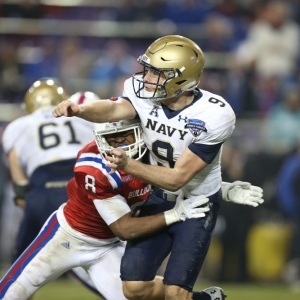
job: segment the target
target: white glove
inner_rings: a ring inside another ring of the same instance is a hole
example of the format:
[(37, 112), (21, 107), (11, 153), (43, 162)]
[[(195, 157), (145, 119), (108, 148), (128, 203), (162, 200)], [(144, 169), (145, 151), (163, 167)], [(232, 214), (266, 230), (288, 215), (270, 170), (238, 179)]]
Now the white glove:
[(220, 187), (222, 188), (223, 200), (230, 202), (234, 202), (234, 203), (247, 205), (251, 206), (256, 207), (264, 202), (263, 198), (262, 200), (263, 195), (263, 191), (260, 187), (256, 186), (252, 186), (250, 183), (246, 182), (238, 181), (234, 181), (236, 182), (230, 183), (222, 182), (222, 186)]
[(205, 213), (211, 209), (207, 206), (203, 207), (199, 207), (201, 206), (208, 203), (209, 199), (203, 195), (188, 198), (185, 201), (181, 195), (179, 195), (176, 200), (176, 203), (174, 208), (170, 210), (164, 212), (164, 214), (167, 226), (180, 221), (185, 221), (186, 219), (195, 218), (200, 218), (205, 217)]

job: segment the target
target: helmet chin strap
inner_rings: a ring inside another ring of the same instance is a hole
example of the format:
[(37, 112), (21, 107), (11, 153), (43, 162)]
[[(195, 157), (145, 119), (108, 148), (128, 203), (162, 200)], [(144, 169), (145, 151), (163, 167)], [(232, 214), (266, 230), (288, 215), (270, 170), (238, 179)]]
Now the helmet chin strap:
[[(151, 92), (147, 91), (144, 87), (143, 92), (143, 96), (154, 102), (158, 102), (163, 100), (171, 98), (172, 97), (164, 98), (166, 97), (158, 98), (153, 99), (153, 97), (157, 96), (157, 93), (153, 94), (153, 92)], [(194, 87), (188, 89), (185, 91), (192, 91), (194, 92), (197, 87), (198, 86), (194, 86)]]
[(157, 102), (161, 101), (165, 99), (167, 98), (157, 98), (153, 99), (153, 97), (157, 96), (157, 93), (153, 94), (153, 92), (150, 92), (144, 89), (143, 90), (143, 95), (146, 99), (147, 98), (152, 101)]
[(154, 92), (151, 92), (147, 91), (144, 87), (143, 92), (144, 97), (151, 98), (155, 96), (156, 95), (152, 93)]
[(197, 87), (197, 86), (190, 88), (185, 91), (193, 91), (194, 92)]

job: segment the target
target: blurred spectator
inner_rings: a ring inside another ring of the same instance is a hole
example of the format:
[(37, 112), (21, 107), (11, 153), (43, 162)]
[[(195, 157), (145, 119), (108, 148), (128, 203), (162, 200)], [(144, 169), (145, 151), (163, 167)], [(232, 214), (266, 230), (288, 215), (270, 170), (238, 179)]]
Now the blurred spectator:
[(58, 73), (58, 67), (59, 69), (58, 62), (58, 58), (56, 48), (57, 50), (57, 40), (48, 38), (45, 38), (45, 39), (41, 41), (41, 46), (43, 54), (42, 60), (41, 60), (39, 68), (39, 74), (38, 78), (45, 77), (49, 77), (53, 78), (57, 77)]
[(251, 77), (237, 61), (232, 58), (231, 51), (235, 48), (238, 39), (236, 27), (239, 28), (244, 27), (241, 23), (239, 19), (233, 19), (230, 15), (230, 18), (225, 15), (230, 14), (238, 14), (237, 5), (228, 11), (221, 1), (216, 7), (218, 13), (211, 13), (204, 19), (203, 26), (206, 35), (199, 41), (199, 45), (206, 55), (206, 71), (203, 75), (201, 81), (201, 88), (206, 89), (218, 94), (225, 95), (238, 117), (245, 116), (244, 111), (256, 111), (255, 97), (249, 88), (251, 84)]
[(257, 74), (264, 77), (279, 76), (290, 76), (290, 74), (294, 74), (295, 68), (295, 62), (299, 53), (299, 27), (294, 21), (289, 18), (288, 3), (281, 1), (271, 1), (261, 12), (261, 16), (250, 26), (247, 40), (242, 43), (238, 53), (243, 63), (249, 65), (254, 64), (254, 67)]
[(24, 92), (25, 88), (24, 83), (22, 76), (22, 71), (21, 66), (18, 61), (17, 48), (13, 43), (4, 41), (1, 45), (0, 52), (0, 102), (14, 102), (18, 101), (21, 96)]
[(209, 14), (205, 19), (203, 23), (203, 27), (205, 32), (205, 36), (204, 37), (199, 44), (201, 48), (204, 52), (209, 51), (223, 52), (227, 52), (232, 49), (233, 30), (231, 20), (219, 14), (213, 14)]
[(276, 0), (268, 2), (265, 6), (262, 6), (257, 20), (253, 22), (249, 29), (248, 37), (239, 47), (237, 51), (237, 58), (242, 65), (247, 69), (253, 68), (257, 81), (259, 104), (258, 108), (262, 114), (267, 112), (277, 99), (281, 81), (289, 80), (295, 76), (297, 59), (299, 55), (299, 26), (289, 17), (289, 2)]
[[(201, 78), (201, 89), (209, 90), (214, 93), (224, 95), (226, 88), (226, 82), (227, 66), (225, 61), (221, 59), (228, 53), (231, 48), (233, 35), (232, 25), (229, 19), (219, 14), (212, 13), (208, 15), (202, 25), (203, 30), (206, 34), (198, 41), (199, 45), (204, 52), (206, 57), (205, 71)], [(216, 63), (217, 59), (219, 59), (220, 63)]]
[(127, 77), (127, 78), (132, 76), (132, 70), (136, 70), (139, 66), (137, 62), (137, 57), (130, 54), (129, 50), (130, 50), (129, 46), (125, 40), (120, 40), (115, 39), (109, 41), (104, 48), (100, 56), (91, 68), (89, 76), (90, 83), (91, 85), (89, 89), (94, 91), (98, 94), (104, 99), (107, 94), (107, 98), (112, 92), (114, 94), (115, 85), (120, 77)]
[(161, 11), (160, 19), (168, 19), (172, 21), (177, 24), (194, 24), (203, 22), (204, 18), (208, 15), (208, 13), (213, 11), (213, 6), (210, 1), (202, 0), (204, 1), (190, 0), (166, 0), (165, 6)]
[(229, 18), (233, 24), (233, 28), (234, 32), (235, 42), (240, 41), (246, 38), (247, 31), (249, 25), (254, 19), (257, 8), (259, 6), (260, 0), (223, 0), (218, 2), (217, 0), (214, 8), (216, 11)]
[(228, 65), (228, 70), (226, 76), (226, 91), (224, 91), (225, 97), (232, 107), (238, 118), (245, 118), (255, 116), (257, 115), (257, 99), (254, 87), (254, 80), (252, 72), (245, 71), (242, 67), (234, 58), (230, 57)]
[(298, 140), (298, 147), (296, 151), (288, 156), (283, 163), (278, 175), (277, 188), (279, 205), (282, 211), (291, 223), (292, 227), (292, 238), (290, 248), (289, 260), (286, 267), (285, 278), (291, 287), (300, 291), (300, 216), (300, 143)]
[(37, 42), (33, 39), (30, 38), (23, 41), (19, 44), (18, 51), (18, 56), (19, 62), (22, 66), (24, 81), (27, 88), (35, 81), (42, 77), (54, 78), (58, 76), (58, 66), (59, 60), (57, 55), (56, 46), (57, 42), (53, 39), (42, 39)]
[(297, 85), (292, 85), (288, 84), (283, 91), (282, 101), (274, 105), (269, 112), (266, 117), (265, 124), (265, 144), (268, 150), (273, 152), (282, 153), (286, 153), (292, 150), (297, 145), (300, 135), (300, 87)]
[[(26, 18), (34, 19), (38, 18), (42, 18), (44, 14), (43, 12), (42, 5), (41, 5), (39, 0), (21, 0), (23, 1), (19, 1), (19, 3), (7, 3), (3, 4), (3, 12), (5, 17)], [(13, 1), (8, 1), (11, 2)]]
[(163, 8), (163, 4), (164, 0), (142, 0), (144, 1), (136, 0), (127, 0), (118, 8), (114, 9), (114, 13), (116, 14), (116, 21), (126, 22), (129, 21), (155, 21), (159, 19)]
[(201, 77), (200, 88), (205, 90), (209, 90), (213, 93), (224, 95), (224, 91), (226, 87), (226, 71), (223, 69), (216, 69), (212, 68), (214, 69), (206, 69), (204, 73)]
[(81, 83), (81, 79), (86, 78), (88, 70), (92, 61), (92, 59), (89, 54), (86, 48), (83, 47), (81, 43), (81, 39), (76, 37), (65, 37), (60, 43), (60, 50), (58, 54), (59, 58), (59, 66), (58, 77), (67, 91), (73, 91), (84, 90)]

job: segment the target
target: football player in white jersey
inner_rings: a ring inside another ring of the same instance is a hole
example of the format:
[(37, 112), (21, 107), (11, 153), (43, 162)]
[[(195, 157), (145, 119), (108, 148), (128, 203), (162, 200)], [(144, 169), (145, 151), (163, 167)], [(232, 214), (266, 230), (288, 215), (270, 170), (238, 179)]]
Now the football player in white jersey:
[[(150, 193), (150, 185), (135, 178), (122, 171), (110, 175), (105, 160), (106, 153), (115, 147), (122, 147), (130, 157), (141, 159), (146, 151), (142, 137), (140, 124), (137, 119), (103, 124), (95, 124), (95, 140), (86, 145), (79, 151), (74, 169), (74, 176), (69, 182), (67, 188), (69, 200), (60, 206), (58, 210), (51, 215), (35, 239), (21, 255), (0, 282), (0, 300), (25, 300), (40, 288), (72, 268), (80, 266), (86, 270), (98, 291), (108, 300), (119, 300), (126, 299), (122, 291), (122, 283), (120, 277), (120, 265), (125, 246), (121, 240), (126, 240), (152, 233), (176, 222), (191, 218), (204, 217), (209, 208), (205, 205), (209, 199), (203, 196), (190, 198), (188, 201), (178, 200), (176, 207), (163, 213), (143, 218), (134, 218)], [(157, 299), (154, 294), (151, 299)], [(202, 205), (206, 207), (195, 208)]]
[[(24, 108), (28, 114), (17, 119), (10, 123), (6, 128), (3, 135), (3, 148), (8, 157), (15, 195), (14, 199), (16, 204), (24, 209), (24, 214), (16, 240), (16, 248), (13, 255), (13, 260), (19, 257), (34, 239), (42, 226), (52, 212), (67, 200), (66, 184), (73, 176), (73, 168), (78, 151), (88, 142), (94, 139), (93, 132), (93, 124), (82, 119), (74, 120), (58, 120), (51, 114), (52, 108), (68, 96), (62, 87), (52, 79), (42, 79), (33, 83), (25, 95)], [(69, 98), (75, 103), (80, 104), (98, 100), (98, 96), (90, 92), (81, 93), (79, 92)]]
[[(140, 56), (138, 60), (145, 70), (125, 81), (123, 96), (114, 102), (106, 101), (88, 105), (75, 105), (70, 101), (63, 101), (52, 111), (55, 116), (76, 116), (94, 122), (105, 122), (113, 120), (140, 118), (144, 134), (144, 140), (150, 152), (150, 166), (127, 158), (120, 148), (112, 150), (112, 157), (107, 159), (111, 162), (107, 166), (113, 169), (121, 169), (151, 184), (153, 191), (148, 200), (141, 210), (140, 216), (145, 216), (168, 210), (175, 205), (176, 198), (181, 189), (183, 197), (205, 194), (210, 200), (210, 210), (204, 219), (195, 219), (176, 224), (147, 239), (134, 240), (127, 243), (126, 250), (122, 260), (121, 271), (125, 296), (129, 299), (140, 299), (149, 297), (155, 288), (152, 280), (164, 258), (171, 252), (170, 258), (164, 276), (166, 299), (179, 300), (191, 299), (193, 288), (208, 250), (222, 196), (221, 189), (222, 182), (220, 161), (222, 145), (231, 135), (235, 125), (235, 115), (229, 104), (220, 96), (197, 88), (203, 69), (205, 60), (201, 49), (191, 40), (181, 36), (165, 36), (151, 44), (144, 55)], [(244, 186), (237, 184), (230, 185), (223, 183), (225, 199), (230, 192), (237, 196), (235, 202), (256, 206), (262, 202), (262, 190), (249, 184)], [(225, 299), (223, 289), (214, 288), (206, 293), (193, 294), (193, 300)]]

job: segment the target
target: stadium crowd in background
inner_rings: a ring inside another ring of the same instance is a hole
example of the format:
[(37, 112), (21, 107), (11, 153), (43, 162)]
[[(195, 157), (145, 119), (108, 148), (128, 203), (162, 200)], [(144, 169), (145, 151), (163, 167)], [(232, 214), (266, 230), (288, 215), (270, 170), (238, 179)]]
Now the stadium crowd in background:
[[(214, 62), (214, 58), (207, 62), (206, 70), (201, 83), (202, 88), (224, 95), (239, 117), (264, 116), (276, 102), (280, 101), (280, 94), (286, 82), (299, 82), (299, 47), (298, 43), (299, 29), (299, 8), (295, 1), (282, 1), (278, 0), (266, 1), (251, 0), (247, 1), (224, 0), (220, 1), (208, 1), (180, 0), (176, 1), (160, 0), (149, 0), (142, 4), (137, 1), (122, 1), (119, 7), (77, 7), (69, 8), (38, 5), (40, 14), (36, 14), (36, 7), (31, 7), (35, 13), (29, 14), (30, 5), (19, 7), (15, 5), (2, 4), (2, 16), (10, 18), (22, 17), (29, 18), (51, 18), (55, 20), (68, 20), (73, 19), (95, 21), (159, 21), (172, 23), (176, 26), (198, 26), (199, 37), (192, 38), (205, 52), (226, 55), (226, 60)], [(22, 94), (32, 82), (44, 76), (58, 78), (71, 93), (78, 89), (102, 92), (104, 99), (115, 92), (118, 80), (130, 75), (130, 68), (134, 67), (134, 58), (154, 39), (150, 37), (141, 39), (124, 38), (114, 41), (107, 38), (85, 37), (21, 36), (15, 37), (7, 35), (1, 38), (1, 86), (0, 90), (1, 102), (21, 102)], [(105, 77), (105, 83), (97, 87), (96, 83)], [(62, 47), (54, 47), (58, 43)], [(270, 64), (275, 59), (276, 64)]]

